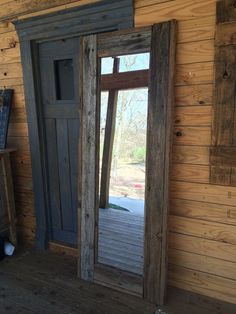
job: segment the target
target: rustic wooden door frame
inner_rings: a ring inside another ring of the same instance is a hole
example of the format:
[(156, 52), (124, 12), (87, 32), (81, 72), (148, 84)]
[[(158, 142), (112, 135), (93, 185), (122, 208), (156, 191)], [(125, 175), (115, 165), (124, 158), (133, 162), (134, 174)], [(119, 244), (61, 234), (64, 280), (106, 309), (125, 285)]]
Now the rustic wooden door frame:
[[(104, 281), (108, 284), (108, 277), (117, 280), (117, 274), (122, 280), (118, 283), (125, 286), (121, 287), (125, 289), (127, 281), (132, 281), (132, 277), (121, 271), (113, 271), (107, 266), (97, 264), (96, 251), (98, 232), (97, 228), (98, 224), (99, 199), (98, 190), (98, 159), (100, 110), (99, 97), (100, 88), (97, 83), (99, 63), (97, 57), (108, 57), (150, 51), (149, 95), (148, 106), (147, 149), (145, 207), (145, 241), (143, 293), (144, 298), (153, 303), (160, 305), (164, 303), (166, 286), (167, 264), (167, 221), (169, 202), (169, 184), (172, 142), (173, 114), (174, 74), (176, 35), (176, 21), (171, 21), (158, 24), (148, 28), (127, 30), (119, 32), (90, 36), (85, 39), (84, 51), (89, 51), (86, 57), (83, 70), (86, 78), (83, 87), (85, 91), (83, 101), (87, 108), (83, 113), (83, 134), (82, 149), (85, 153), (82, 164), (82, 185), (84, 193), (82, 193), (82, 213), (85, 227), (83, 231), (84, 237), (82, 241), (83, 248), (87, 248), (80, 257), (79, 272), (82, 268), (82, 278), (91, 281)], [(132, 284), (137, 284), (137, 277)]]
[(114, 1), (104, 0), (97, 3), (81, 6), (27, 19), (17, 20), (13, 22), (16, 28), (20, 41), (21, 56), (23, 71), (24, 86), (30, 146), (32, 163), (33, 187), (35, 198), (35, 205), (37, 226), (36, 231), (36, 247), (42, 249), (47, 249), (50, 234), (48, 208), (48, 199), (46, 174), (45, 145), (44, 124), (43, 126), (39, 72), (38, 45), (40, 42), (59, 39), (68, 38), (107, 31), (111, 31), (125, 28), (132, 27), (134, 23), (133, 0), (118, 0)]

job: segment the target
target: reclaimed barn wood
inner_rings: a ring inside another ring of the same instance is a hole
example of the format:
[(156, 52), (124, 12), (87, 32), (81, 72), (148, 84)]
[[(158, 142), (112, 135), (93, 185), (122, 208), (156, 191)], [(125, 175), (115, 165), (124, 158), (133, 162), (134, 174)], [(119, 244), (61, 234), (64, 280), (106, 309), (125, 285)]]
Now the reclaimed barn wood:
[(146, 87), (148, 84), (148, 79), (149, 71), (147, 70), (139, 70), (135, 71), (125, 72), (103, 75), (101, 78), (101, 90), (108, 90), (117, 89), (115, 90), (132, 89)]
[[(146, 26), (173, 18), (178, 20), (177, 43), (199, 43), (196, 47), (200, 47), (200, 41), (213, 40), (216, 27), (218, 35), (222, 24), (221, 40), (227, 44), (234, 41), (234, 23), (228, 23), (215, 25), (216, 13), (216, 0), (200, 0), (196, 1), (188, 0), (134, 0), (135, 12), (135, 27)], [(12, 18), (18, 19), (42, 15), (53, 12), (83, 5), (95, 0), (72, 0), (36, 1), (24, 0), (20, 1), (2, 0), (0, 16), (0, 38), (4, 48), (12, 42), (16, 41), (16, 46), (0, 52), (0, 87), (14, 89), (13, 102), (13, 108), (25, 108), (25, 100), (19, 50), (19, 46), (14, 26), (11, 22)], [(18, 218), (18, 231), (23, 243), (33, 244), (35, 237), (35, 224), (33, 218), (35, 214), (34, 195), (32, 188), (31, 167), (28, 135), (25, 131), (26, 124), (18, 123), (14, 111), (12, 111), (12, 123), (10, 122), (12, 134), (8, 136), (8, 146), (18, 148), (11, 158), (15, 191), (16, 206)], [(196, 211), (196, 228), (207, 220), (211, 214), (215, 213), (214, 208), (227, 216), (227, 206), (231, 204), (229, 209), (231, 224), (235, 225), (236, 219), (231, 208), (235, 203), (236, 187), (213, 185), (209, 184), (184, 182), (179, 181), (177, 177), (173, 184), (173, 199), (179, 201), (198, 202), (195, 209), (204, 207), (204, 210)], [(191, 64), (179, 64), (176, 69), (177, 74), (175, 90), (176, 108), (180, 106), (201, 108), (206, 105), (212, 106), (213, 90), (213, 62), (207, 62), (199, 63), (199, 55), (196, 54)], [(223, 277), (219, 277), (216, 270), (210, 276), (206, 273), (200, 271), (200, 265), (192, 262), (188, 269), (180, 265), (168, 273), (170, 282), (174, 286), (181, 286), (187, 290), (197, 291), (201, 294), (208, 295), (222, 300), (231, 299), (235, 304), (235, 282)], [(173, 157), (174, 163), (171, 167), (180, 169), (179, 163), (186, 163), (193, 166), (209, 164), (209, 154), (211, 143), (211, 128), (199, 126), (201, 119), (191, 117), (191, 127), (186, 125), (180, 128), (184, 136), (176, 136)], [(211, 256), (218, 259), (219, 263), (225, 264), (222, 256), (229, 261), (235, 262), (235, 246), (227, 243), (206, 239), (204, 232), (198, 236), (186, 234), (181, 231), (172, 233), (169, 239), (169, 245), (174, 244), (176, 249), (181, 251), (194, 252), (203, 256)], [(214, 301), (211, 308), (207, 301), (200, 302), (199, 295), (194, 298), (195, 302), (192, 306), (192, 299), (188, 299), (183, 291), (177, 295), (168, 290), (169, 300), (174, 295), (177, 303), (168, 311), (175, 312), (176, 306), (187, 313), (203, 312), (209, 306), (209, 313), (231, 313), (229, 308), (220, 309), (219, 301)], [(191, 203), (186, 203), (182, 212), (181, 206), (176, 206), (175, 215), (178, 214), (180, 218), (188, 212), (194, 216)], [(177, 55), (181, 61), (183, 51), (178, 44), (177, 49)], [(222, 218), (222, 233), (228, 220)], [(10, 301), (3, 300), (1, 304), (9, 305)], [(234, 15), (234, 9), (231, 5), (230, 14)], [(182, 305), (182, 300), (187, 301), (186, 307)], [(178, 114), (181, 120), (185, 120), (186, 114), (182, 117)], [(74, 301), (78, 302), (77, 293)], [(187, 224), (186, 230), (192, 227)], [(107, 294), (110, 298), (110, 289)], [(217, 285), (221, 286), (220, 292)], [(135, 306), (136, 312), (139, 307)], [(233, 307), (232, 313), (236, 312)], [(66, 269), (64, 265), (62, 272)], [(30, 296), (35, 298), (31, 292)], [(55, 260), (51, 263), (55, 265)], [(27, 307), (29, 298), (27, 297)], [(139, 311), (143, 313), (143, 308)], [(56, 299), (61, 301), (60, 297)]]
[(6, 147), (7, 136), (11, 110), (12, 100), (13, 90), (11, 89), (2, 89), (4, 90), (0, 90), (0, 149), (5, 149)]
[(37, 247), (43, 249), (47, 247), (48, 235), (48, 215), (47, 210), (48, 206), (45, 182), (46, 169), (45, 168), (45, 157), (44, 159), (45, 148), (42, 142), (44, 135), (42, 127), (42, 107), (38, 105), (40, 101), (40, 92), (35, 93), (35, 88), (39, 83), (32, 68), (38, 69), (34, 65), (35, 61), (37, 66), (37, 61), (32, 58), (32, 49), (34, 52), (34, 59), (37, 56), (36, 47), (31, 44), (30, 41), (24, 41), (21, 45), (21, 55), (23, 67), (25, 95), (27, 115), (29, 134), (29, 138), (32, 161), (32, 169), (34, 185), (35, 201), (35, 211), (37, 222), (36, 237), (35, 241)]
[(20, 40), (32, 40), (44, 38), (69, 37), (76, 35), (84, 35), (92, 33), (99, 33), (110, 30), (110, 31), (118, 29), (133, 27), (133, 9), (132, 0), (128, 0), (114, 1), (104, 0), (96, 3), (83, 6), (80, 8), (72, 8), (67, 10), (63, 10), (55, 13), (49, 13), (47, 15), (19, 20), (14, 21)]
[(93, 281), (94, 277), (94, 262), (95, 258), (94, 254), (95, 246), (95, 219), (96, 195), (96, 171), (95, 167), (96, 153), (96, 115), (97, 109), (96, 107), (97, 101), (96, 97), (97, 93), (97, 39), (95, 35), (91, 35), (83, 38), (82, 48), (83, 60), (83, 93), (82, 116), (82, 149), (82, 162), (81, 197), (81, 216), (79, 220), (80, 226), (80, 237), (78, 240), (80, 243), (80, 265), (78, 265), (81, 278), (88, 281)]
[(133, 29), (129, 29), (115, 32), (111, 32), (108, 34), (98, 34), (98, 56), (101, 57), (116, 56), (129, 54), (134, 52), (137, 53), (142, 53), (150, 51), (151, 37), (151, 27), (142, 27), (144, 28)]
[[(47, 170), (46, 182), (48, 187), (49, 203), (48, 209), (50, 218), (49, 224), (50, 232), (50, 240), (57, 241), (77, 245), (77, 222), (78, 196), (78, 186), (77, 182), (79, 165), (78, 160), (78, 152), (80, 121), (79, 122), (80, 98), (78, 87), (76, 86), (80, 86), (79, 74), (80, 74), (79, 62), (80, 54), (80, 37), (74, 37), (76, 38), (43, 43), (39, 45), (39, 53), (40, 75), (43, 111), (42, 116), (44, 122), (46, 150)], [(54, 67), (56, 67), (55, 71), (54, 75)], [(62, 79), (65, 75), (66, 79)]]
[(167, 267), (167, 221), (169, 202), (169, 170), (171, 159), (172, 134), (173, 116), (173, 95), (175, 52), (175, 29), (176, 23), (172, 21), (153, 26), (152, 35), (150, 70), (150, 77), (147, 130), (146, 184), (145, 203), (145, 256), (144, 261), (145, 265), (144, 270), (144, 295), (149, 301), (159, 304), (164, 304), (166, 283)]
[(0, 151), (0, 234), (9, 237), (9, 239), (15, 246), (17, 245), (16, 222), (16, 214), (15, 207), (14, 192), (12, 178), (12, 174), (10, 160), (10, 154), (16, 150), (13, 149), (5, 149)]
[[(116, 117), (118, 97), (118, 90), (109, 90), (108, 99), (107, 110), (104, 143), (103, 153), (102, 160), (102, 164), (100, 184), (100, 208), (105, 208), (108, 206), (109, 198), (110, 176), (111, 167), (112, 159), (112, 155), (113, 147), (115, 132)], [(118, 73), (119, 71), (119, 65), (120, 61), (119, 58), (114, 58), (113, 70), (113, 74)]]
[[(154, 313), (156, 309), (160, 309), (166, 313), (198, 314), (200, 309), (201, 314), (209, 314), (213, 313), (218, 314), (224, 313), (231, 314), (235, 314), (235, 306), (229, 303), (217, 301), (213, 299), (172, 287), (168, 287), (169, 294), (167, 306), (157, 307), (136, 297), (125, 294), (124, 291), (118, 292), (105, 287), (101, 288), (101, 285), (88, 283), (77, 279), (75, 276), (76, 270), (76, 257), (65, 256), (48, 252), (24, 252), (12, 259), (1, 262), (1, 268), (2, 272), (1, 276), (0, 289), (4, 291), (4, 297), (0, 301), (0, 311), (12, 314), (17, 312), (30, 313), (44, 313), (49, 314), (56, 310), (60, 314), (73, 312), (87, 314), (94, 312), (98, 314), (110, 313), (119, 314), (145, 314)], [(185, 273), (185, 279), (189, 278), (187, 273)], [(178, 267), (170, 269), (173, 271)]]
[[(230, 22), (230, 25), (236, 24), (236, 15), (234, 15), (235, 10), (233, 1), (223, 1), (225, 0), (217, 2), (217, 21), (216, 36), (215, 59), (215, 79), (214, 102), (214, 115), (212, 139), (212, 143), (213, 147), (210, 151), (211, 173), (211, 183), (225, 185), (235, 186), (236, 182), (236, 175), (234, 159), (236, 144), (236, 124), (235, 96), (236, 92), (235, 88), (236, 82), (235, 68), (236, 64), (236, 47), (233, 40), (228, 41), (228, 45), (225, 45), (227, 42), (225, 34), (229, 34), (233, 39), (232, 27), (226, 29), (224, 23)], [(222, 35), (221, 26), (224, 26), (224, 38)]]
[[(49, 118), (59, 119), (56, 127), (58, 135), (63, 128), (62, 121), (63, 115), (68, 114), (68, 118), (72, 118), (72, 111), (66, 108), (56, 113), (52, 106), (52, 94), (55, 98), (54, 88), (50, 88), (45, 83), (43, 87), (46, 93), (46, 101), (50, 101), (43, 111), (42, 105), (41, 84), (45, 79), (40, 78), (39, 67), (43, 64), (39, 62), (39, 58), (38, 44), (36, 40), (61, 38), (77, 36), (93, 32), (116, 30), (120, 28), (133, 27), (133, 8), (131, 0), (123, 0), (118, 2), (103, 1), (93, 6), (83, 6), (82, 10), (77, 8), (60, 11), (60, 15), (54, 13), (33, 19), (27, 19), (20, 21), (15, 21), (15, 23), (20, 40), (22, 60), (24, 76), (24, 83), (26, 98), (28, 122), (28, 127), (22, 123), (11, 124), (9, 131), (11, 137), (16, 136), (28, 136), (28, 128), (31, 148), (32, 165), (34, 185), (37, 223), (37, 234), (36, 239), (38, 248), (47, 248), (48, 239), (52, 237), (52, 231), (50, 227), (51, 218), (49, 209), (52, 204), (51, 200), (54, 200), (54, 206), (59, 213), (58, 200), (55, 200), (57, 193), (49, 195), (47, 179), (47, 152), (55, 143), (49, 143), (55, 136), (47, 136), (47, 133), (53, 132), (53, 126), (48, 123), (48, 130), (45, 129), (43, 113)], [(65, 167), (59, 171), (59, 181), (63, 182), (64, 196), (61, 200), (64, 205), (64, 210), (62, 210), (62, 215), (67, 212), (68, 200), (65, 196), (67, 188), (66, 177), (69, 172), (68, 163), (63, 163)], [(71, 174), (72, 193), (74, 213), (70, 220), (70, 225), (74, 225), (72, 229), (75, 229), (77, 211), (75, 211), (77, 200), (75, 170)], [(48, 79), (52, 82), (54, 70), (49, 63), (44, 66), (44, 76), (50, 68)], [(61, 156), (60, 160), (64, 161), (69, 156), (65, 156), (63, 148), (58, 146)], [(17, 73), (21, 71), (12, 63), (12, 73), (16, 72), (12, 77), (17, 77)], [(76, 125), (68, 127), (68, 132), (79, 132)], [(57, 47), (57, 57), (61, 59), (63, 50)], [(75, 234), (74, 239), (68, 241), (75, 243), (77, 237)], [(98, 26), (99, 17), (103, 19), (99, 23), (101, 30)], [(71, 235), (64, 233), (67, 240)], [(3, 78), (8, 74), (7, 70), (3, 74)], [(75, 157), (72, 157), (72, 163), (75, 164)], [(57, 174), (51, 172), (51, 178)], [(61, 238), (60, 231), (56, 237)], [(76, 135), (72, 140), (76, 146), (75, 140)], [(64, 221), (69, 217), (65, 214)], [(20, 134), (17, 128), (23, 132)], [(75, 111), (79, 108), (73, 107)], [(67, 23), (69, 23), (69, 27), (66, 27)], [(69, 154), (73, 153), (73, 148)], [(83, 27), (80, 26), (83, 21)], [(61, 21), (65, 22), (64, 26)], [(76, 86), (75, 90), (79, 90)], [(64, 132), (60, 133), (64, 136)], [(100, 14), (103, 12), (104, 16)]]

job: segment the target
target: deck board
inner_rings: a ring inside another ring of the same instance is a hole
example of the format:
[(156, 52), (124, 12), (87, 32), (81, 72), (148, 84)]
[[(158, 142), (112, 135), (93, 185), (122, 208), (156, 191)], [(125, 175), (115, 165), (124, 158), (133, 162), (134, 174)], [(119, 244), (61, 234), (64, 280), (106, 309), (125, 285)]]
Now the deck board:
[(98, 262), (107, 265), (126, 271), (140, 275), (143, 275), (144, 255), (144, 218), (128, 211), (117, 210), (109, 208), (107, 209), (100, 209), (99, 214), (99, 228), (98, 251)]
[[(77, 278), (77, 260), (75, 257), (56, 254), (49, 252), (26, 251), (0, 262), (0, 314), (26, 314), (30, 313), (45, 314), (57, 313), (72, 314), (147, 314), (154, 313), (158, 307), (144, 301), (140, 298), (125, 294), (96, 284), (88, 283), (82, 281)], [(230, 314), (235, 314), (235, 305), (219, 301), (188, 292), (183, 290), (169, 287), (167, 293), (167, 306), (162, 307), (163, 312), (167, 314), (221, 314), (225, 313)]]

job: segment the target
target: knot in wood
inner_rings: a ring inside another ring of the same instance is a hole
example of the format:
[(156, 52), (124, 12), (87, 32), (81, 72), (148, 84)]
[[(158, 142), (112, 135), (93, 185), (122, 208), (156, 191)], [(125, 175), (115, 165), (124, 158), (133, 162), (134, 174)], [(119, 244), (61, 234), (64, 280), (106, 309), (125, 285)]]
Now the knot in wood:
[(9, 44), (9, 48), (15, 48), (16, 46), (16, 41), (11, 41)]
[(178, 131), (174, 134), (178, 137), (182, 136), (182, 132), (180, 131)]
[(225, 79), (225, 80), (229, 78), (230, 76), (230, 75), (227, 71), (226, 69), (223, 75), (223, 79)]

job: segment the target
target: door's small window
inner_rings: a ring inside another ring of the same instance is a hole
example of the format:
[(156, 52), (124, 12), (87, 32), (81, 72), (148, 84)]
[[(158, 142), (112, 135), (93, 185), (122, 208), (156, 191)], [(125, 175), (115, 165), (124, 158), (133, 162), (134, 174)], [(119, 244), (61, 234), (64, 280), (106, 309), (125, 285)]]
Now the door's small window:
[(72, 100), (74, 97), (74, 81), (73, 60), (71, 59), (64, 59), (62, 60), (55, 60), (54, 62), (55, 76), (56, 99), (59, 100)]

